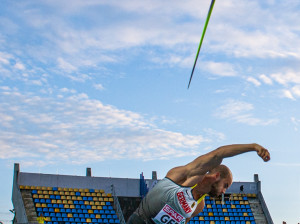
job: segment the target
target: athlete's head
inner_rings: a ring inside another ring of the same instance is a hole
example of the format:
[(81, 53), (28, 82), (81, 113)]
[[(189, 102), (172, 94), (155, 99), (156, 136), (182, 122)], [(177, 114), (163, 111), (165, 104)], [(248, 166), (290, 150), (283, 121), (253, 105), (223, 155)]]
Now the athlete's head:
[(211, 189), (209, 193), (210, 196), (216, 197), (222, 194), (231, 186), (233, 179), (232, 174), (230, 170), (227, 166), (223, 165), (220, 165), (216, 167), (208, 172), (208, 174), (215, 175), (216, 177), (216, 182), (215, 182), (211, 185)]

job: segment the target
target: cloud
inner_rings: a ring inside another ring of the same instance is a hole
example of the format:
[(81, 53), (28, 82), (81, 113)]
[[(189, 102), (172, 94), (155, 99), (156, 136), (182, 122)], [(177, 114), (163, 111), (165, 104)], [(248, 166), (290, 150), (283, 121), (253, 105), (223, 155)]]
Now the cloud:
[(254, 117), (254, 115), (250, 112), (254, 110), (254, 105), (246, 102), (230, 99), (232, 100), (228, 100), (228, 102), (217, 109), (216, 113), (214, 115), (219, 118), (221, 119), (225, 119), (232, 120), (238, 123), (241, 123), (253, 126), (265, 126), (273, 124), (277, 122), (277, 120), (275, 119), (269, 119), (265, 120), (258, 118)]
[(265, 84), (272, 85), (273, 83), (272, 79), (265, 75), (266, 74), (261, 74), (259, 77), (259, 79), (263, 81)]
[(231, 76), (236, 76), (237, 74), (237, 72), (235, 70), (233, 65), (229, 63), (223, 62), (219, 62), (207, 61), (203, 63), (203, 70), (205, 70), (215, 75), (220, 76), (230, 77)]
[(144, 160), (163, 159), (186, 156), (187, 151), (190, 155), (198, 154), (197, 149), (199, 145), (209, 140), (200, 135), (187, 135), (162, 129), (158, 127), (143, 115), (130, 111), (122, 110), (110, 105), (104, 105), (101, 101), (90, 99), (85, 93), (75, 93), (70, 89), (64, 88), (55, 91), (60, 92), (59, 97), (49, 96), (45, 97), (37, 96), (35, 94), (2, 87), (0, 106), (1, 121), (4, 125), (0, 129), (0, 141), (1, 145), (0, 154), (0, 159), (20, 159), (30, 165), (42, 159), (46, 162), (40, 165), (60, 162), (73, 163), (84, 163), (100, 161), (108, 159), (140, 159)]
[(248, 77), (247, 80), (247, 81), (253, 83), (256, 87), (257, 85), (257, 87), (261, 85), (261, 83), (256, 79), (252, 77)]

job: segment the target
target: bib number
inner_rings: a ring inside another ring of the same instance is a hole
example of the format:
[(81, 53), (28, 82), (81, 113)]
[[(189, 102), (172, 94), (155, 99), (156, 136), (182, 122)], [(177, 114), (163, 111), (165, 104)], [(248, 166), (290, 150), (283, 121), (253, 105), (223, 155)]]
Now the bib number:
[(174, 210), (172, 207), (166, 204), (162, 209), (152, 220), (157, 224), (185, 224), (185, 218)]

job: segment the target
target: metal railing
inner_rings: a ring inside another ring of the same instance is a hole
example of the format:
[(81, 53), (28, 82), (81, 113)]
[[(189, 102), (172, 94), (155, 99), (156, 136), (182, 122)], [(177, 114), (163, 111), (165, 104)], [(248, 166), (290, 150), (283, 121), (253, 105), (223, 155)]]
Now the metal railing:
[(120, 222), (120, 224), (126, 224), (123, 214), (121, 207), (119, 203), (119, 201), (117, 197), (115, 192), (115, 188), (114, 185), (111, 185), (111, 190), (114, 201), (114, 207), (119, 218)]

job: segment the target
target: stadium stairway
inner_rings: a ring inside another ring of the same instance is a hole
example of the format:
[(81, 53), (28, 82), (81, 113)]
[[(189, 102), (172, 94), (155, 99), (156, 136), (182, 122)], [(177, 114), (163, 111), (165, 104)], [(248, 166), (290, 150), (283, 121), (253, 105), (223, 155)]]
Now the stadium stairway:
[(31, 190), (22, 190), (21, 193), (23, 200), (26, 211), (27, 218), (29, 223), (37, 223), (37, 215), (33, 200), (31, 193)]
[(249, 200), (249, 202), (250, 206), (253, 213), (254, 219), (255, 217), (256, 224), (268, 224), (268, 223), (262, 209), (259, 199), (255, 197), (247, 199)]

